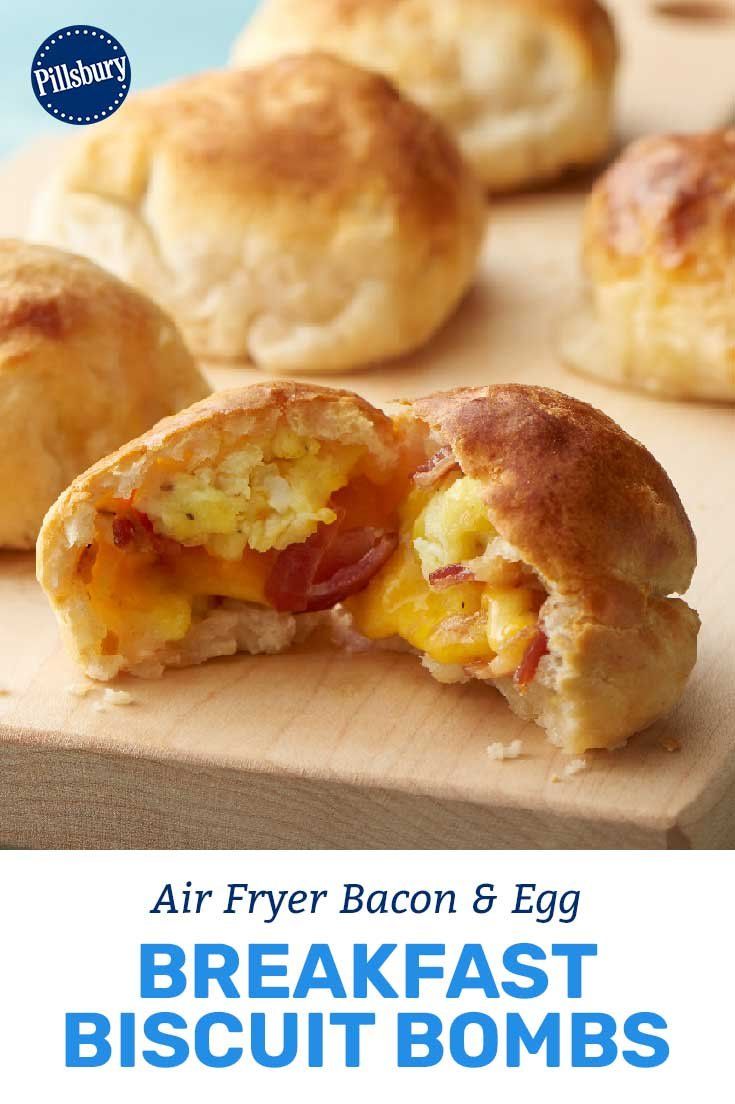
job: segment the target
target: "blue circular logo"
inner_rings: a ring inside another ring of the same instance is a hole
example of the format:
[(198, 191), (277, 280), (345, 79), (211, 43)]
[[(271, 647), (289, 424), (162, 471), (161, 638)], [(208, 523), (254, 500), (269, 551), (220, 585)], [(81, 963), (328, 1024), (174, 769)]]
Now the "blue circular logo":
[(122, 105), (129, 91), (131, 81), (130, 62), (124, 49), (115, 37), (100, 28), (87, 25), (72, 25), (56, 31), (41, 44), (32, 60), (31, 81), (35, 96), (46, 112), (54, 118), (73, 125), (89, 125), (109, 117)]

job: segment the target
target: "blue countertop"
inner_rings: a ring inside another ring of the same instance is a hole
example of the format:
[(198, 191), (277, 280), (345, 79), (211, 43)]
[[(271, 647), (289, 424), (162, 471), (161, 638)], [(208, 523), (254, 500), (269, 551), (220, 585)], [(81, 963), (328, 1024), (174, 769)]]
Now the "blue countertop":
[(33, 56), (42, 41), (59, 28), (75, 23), (87, 23), (107, 30), (121, 42), (129, 56), (133, 75), (132, 90), (139, 90), (178, 76), (225, 64), (233, 40), (257, 4), (257, 0), (187, 0), (157, 2), (152, 0), (9, 0), (3, 6), (0, 48), (0, 156), (6, 156), (41, 133), (67, 133), (71, 128), (47, 115), (33, 95), (30, 82), (30, 69)]

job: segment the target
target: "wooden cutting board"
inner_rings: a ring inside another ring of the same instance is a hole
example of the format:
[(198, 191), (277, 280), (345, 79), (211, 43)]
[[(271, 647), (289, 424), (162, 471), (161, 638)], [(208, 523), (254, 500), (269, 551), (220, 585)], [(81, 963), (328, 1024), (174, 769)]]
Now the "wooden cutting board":
[[(239, 656), (168, 674), (161, 681), (118, 680), (135, 697), (131, 706), (99, 708), (100, 690), (81, 700), (67, 691), (80, 677), (59, 646), (54, 620), (34, 579), (32, 555), (0, 555), (0, 685), (9, 692), (0, 699), (0, 844), (54, 847), (469, 847), (735, 847), (735, 578), (733, 492), (735, 485), (734, 408), (661, 402), (614, 390), (569, 374), (557, 364), (553, 349), (553, 326), (578, 293), (578, 228), (585, 181), (554, 190), (496, 202), (487, 246), (476, 285), (455, 316), (428, 348), (390, 367), (332, 378), (377, 402), (451, 386), (510, 380), (543, 383), (572, 393), (606, 410), (660, 458), (681, 493), (699, 538), (699, 565), (689, 599), (702, 615), (699, 662), (683, 700), (673, 715), (617, 753), (588, 753), (586, 771), (558, 782), (565, 762), (536, 728), (513, 717), (498, 694), (482, 686), (440, 687), (410, 656), (394, 654), (347, 656), (325, 651), (257, 658)], [(652, 15), (647, 3), (618, 2), (625, 57), (620, 94), (621, 136), (675, 126), (681, 129), (721, 124), (735, 109), (735, 20), (664, 18)], [(60, 149), (54, 141), (34, 145), (0, 170), (0, 233), (22, 233), (30, 198)], [(244, 367), (209, 370), (216, 387), (258, 380), (258, 371)], [(523, 739), (523, 757), (498, 763), (485, 754), (489, 742)], [(667, 741), (681, 743), (679, 752), (664, 750)]]

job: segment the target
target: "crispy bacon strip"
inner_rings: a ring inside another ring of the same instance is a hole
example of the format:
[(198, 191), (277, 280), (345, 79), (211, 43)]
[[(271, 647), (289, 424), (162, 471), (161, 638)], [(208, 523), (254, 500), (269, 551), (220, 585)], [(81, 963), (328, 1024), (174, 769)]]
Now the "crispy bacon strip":
[(326, 527), (320, 526), (306, 541), (290, 545), (278, 554), (265, 585), (265, 595), (269, 603), (277, 610), (284, 612), (300, 612), (306, 610), (306, 596), (314, 580), (319, 563), (324, 553), (325, 535), (323, 531)]
[(413, 475), (413, 482), (420, 486), (431, 486), (449, 472), (460, 467), (453, 453), (451, 447), (447, 445), (441, 448), (427, 461), (416, 469)]
[(522, 660), (515, 672), (513, 678), (514, 683), (520, 690), (524, 690), (534, 678), (541, 658), (548, 653), (548, 641), (544, 632), (539, 628), (530, 641)]
[(375, 532), (374, 541), (357, 562), (341, 567), (329, 578), (312, 586), (307, 596), (306, 609), (310, 611), (329, 609), (346, 598), (364, 588), (394, 552), (398, 544), (398, 535), (394, 532)]
[(462, 583), (476, 581), (476, 578), (471, 570), (461, 563), (456, 563), (447, 565), (437, 569), (429, 574), (428, 579), (429, 584), (435, 589), (442, 590), (457, 584)]
[(321, 610), (329, 608), (365, 587), (394, 551), (398, 543), (398, 534), (369, 527), (340, 531), (338, 522), (328, 526), (322, 525), (304, 542), (288, 546), (277, 556), (265, 586), (265, 597), (275, 609), (284, 612), (300, 612)]

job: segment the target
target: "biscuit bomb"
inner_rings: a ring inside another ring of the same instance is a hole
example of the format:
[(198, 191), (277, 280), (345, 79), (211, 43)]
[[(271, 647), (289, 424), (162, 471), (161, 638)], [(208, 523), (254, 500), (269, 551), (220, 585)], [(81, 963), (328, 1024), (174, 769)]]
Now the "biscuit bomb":
[(77, 143), (37, 207), (33, 232), (42, 239), (85, 253), (157, 299), (173, 313), (191, 347), (201, 356), (250, 358), (266, 370), (318, 372), (345, 369), (396, 356), (422, 345), (450, 314), (472, 280), (487, 213), (480, 188), (443, 126), (397, 91), (386, 79), (322, 53), (284, 59), (250, 71), (210, 72), (132, 97), (111, 119), (93, 127)]
[(45, 512), (68, 483), (93, 462), (161, 419), (207, 394), (209, 390), (171, 320), (149, 300), (86, 259), (56, 250), (9, 239), (0, 241), (0, 482), (3, 492), (0, 508), (0, 548), (33, 549)]
[(493, 192), (525, 187), (557, 177), (566, 169), (598, 162), (608, 150), (612, 134), (614, 81), (618, 47), (610, 16), (597, 0), (307, 0), (263, 0), (235, 44), (232, 63), (248, 67), (294, 51), (323, 48), (363, 66), (379, 69), (417, 102), (445, 123), (484, 185)]
[(564, 336), (563, 356), (573, 367), (615, 383), (678, 399), (735, 400), (735, 129), (698, 134), (647, 137), (632, 144), (596, 184), (588, 200), (584, 223), (583, 265), (588, 284), (589, 304)]
[(393, 421), (351, 393), (283, 383), (218, 394), (163, 422), (78, 478), (48, 513), (38, 545), (38, 574), (73, 653), (89, 675), (106, 680), (124, 669), (145, 676), (226, 653), (280, 651), (324, 612), (338, 607), (362, 636), (378, 642), (402, 637), (442, 683), (476, 678), (499, 688), (518, 715), (537, 721), (566, 752), (618, 745), (675, 705), (695, 660), (698, 617), (676, 594), (686, 591), (695, 565), (695, 540), (683, 507), (666, 473), (647, 451), (603, 414), (584, 403), (544, 388), (510, 385), (452, 391), (404, 404)]

